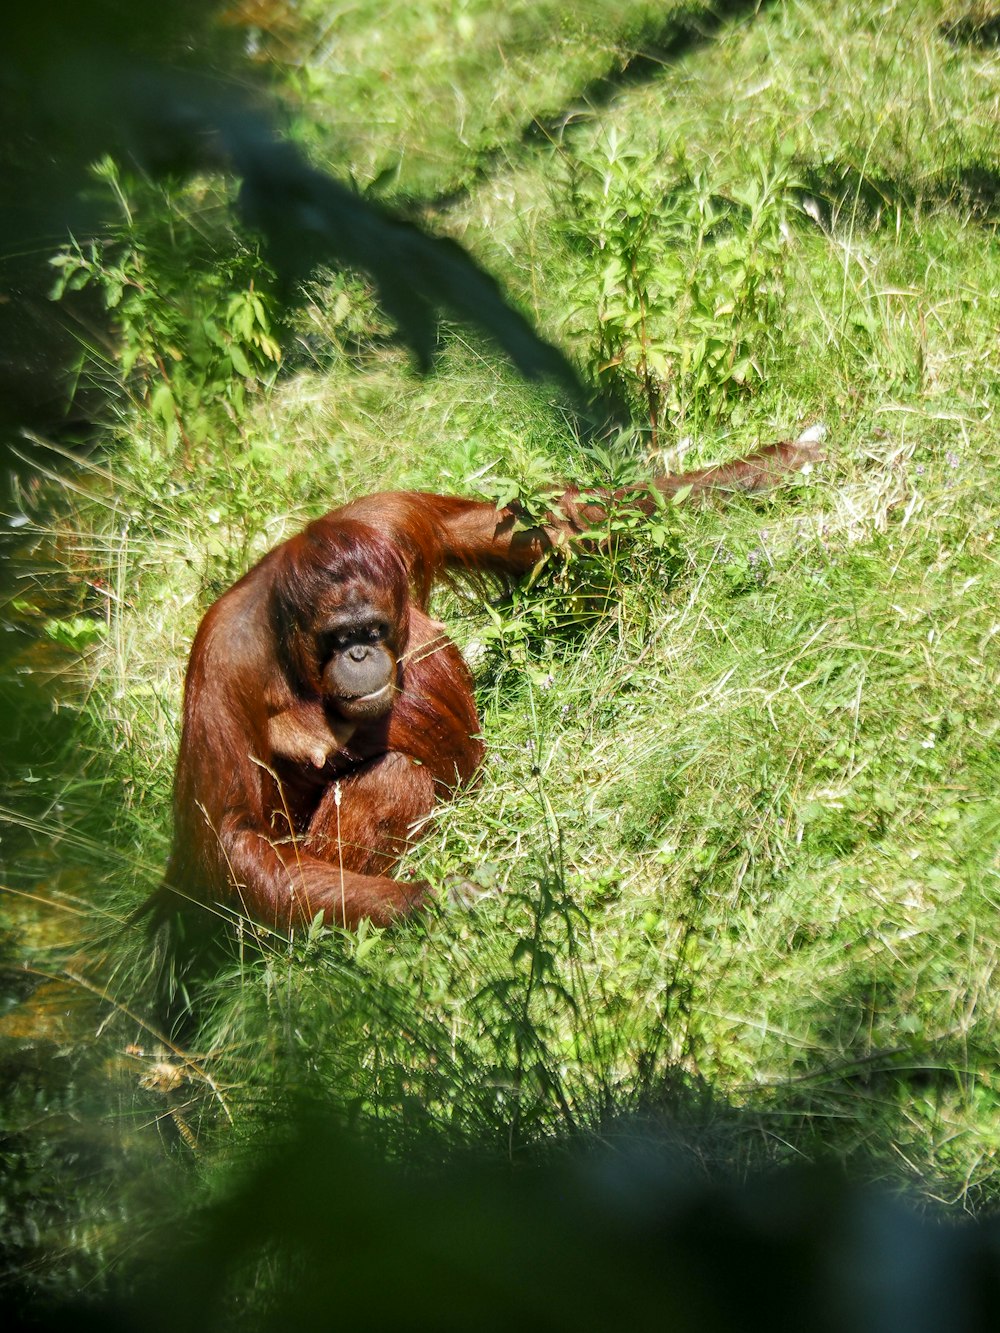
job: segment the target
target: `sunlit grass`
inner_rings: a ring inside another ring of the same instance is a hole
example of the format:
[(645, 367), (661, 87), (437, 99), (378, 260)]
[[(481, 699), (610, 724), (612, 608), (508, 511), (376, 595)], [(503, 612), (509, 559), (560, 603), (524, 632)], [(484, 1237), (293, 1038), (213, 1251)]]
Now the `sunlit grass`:
[[(49, 561), (26, 601), (61, 653), (57, 705), (78, 715), (61, 768), (28, 772), (5, 819), (34, 850), (8, 869), (10, 946), (86, 993), (88, 1046), (73, 1059), (98, 1073), (94, 1095), (130, 1149), (115, 1169), (142, 1173), (162, 1143), (214, 1166), (271, 1128), (277, 1109), (307, 1089), (393, 1152), (475, 1146), (517, 1156), (567, 1136), (592, 1142), (621, 1114), (643, 1110), (665, 1136), (680, 1124), (699, 1159), (714, 1165), (831, 1154), (861, 1170), (972, 1207), (995, 1207), (997, 1192), (998, 725), (997, 432), (1000, 268), (989, 196), (968, 194), (968, 168), (988, 157), (997, 51), (941, 35), (962, 5), (784, 2), (745, 10), (548, 141), (521, 142), (530, 119), (571, 107), (586, 82), (615, 68), (652, 18), (649, 5), (624, 6), (602, 41), (592, 40), (596, 9), (421, 5), (377, 24), (365, 5), (338, 13), (299, 71), (336, 160), (365, 182), (401, 153), (398, 192), (427, 198), (461, 182), (469, 193), (434, 217), (500, 275), (549, 336), (587, 355), (567, 316), (583, 263), (560, 225), (573, 155), (596, 152), (611, 125), (645, 156), (661, 150), (663, 189), (674, 185), (680, 154), (722, 190), (749, 178), (754, 158), (790, 140), (799, 185), (785, 234), (781, 372), (690, 440), (665, 439), (647, 466), (719, 459), (823, 421), (829, 461), (766, 500), (679, 507), (660, 546), (639, 529), (616, 551), (506, 600), (444, 594), (436, 607), (470, 656), (490, 756), (479, 784), (444, 810), (408, 863), (442, 890), (426, 920), (387, 934), (238, 937), (220, 974), (202, 985), (197, 1019), (171, 1051), (151, 1020), (148, 941), (127, 916), (156, 885), (169, 842), (169, 793), (187, 648), (205, 608), (266, 550), (348, 495), (399, 485), (487, 496), (498, 477), (530, 491), (546, 479), (603, 480), (552, 393), (520, 384), (473, 339), (449, 330), (436, 376), (418, 380), (400, 349), (385, 344), (363, 287), (320, 282), (293, 322), (283, 376), (191, 449), (169, 440), (142, 400), (123, 406), (99, 456), (38, 497), (20, 496)], [(450, 902), (455, 878), (484, 891), (472, 907)]]

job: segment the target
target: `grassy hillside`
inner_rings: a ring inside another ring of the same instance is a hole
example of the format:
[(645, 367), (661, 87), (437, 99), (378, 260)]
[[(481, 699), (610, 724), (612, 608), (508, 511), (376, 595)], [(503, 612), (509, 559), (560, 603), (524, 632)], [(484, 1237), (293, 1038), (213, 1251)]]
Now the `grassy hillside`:
[[(301, 5), (269, 40), (291, 125), (315, 159), (466, 246), (589, 377), (629, 402), (635, 429), (599, 443), (578, 437), (556, 393), (522, 383), (465, 329), (448, 329), (434, 376), (418, 379), (359, 275), (320, 274), (294, 313), (281, 315), (252, 242), (231, 233), (225, 180), (167, 191), (103, 167), (100, 182), (120, 219), (96, 252), (68, 250), (59, 271), (117, 299), (119, 352), (85, 361), (83, 374), (120, 386), (96, 454), (13, 497), (32, 542), (12, 616), (41, 640), (13, 668), (42, 675), (65, 734), (25, 762), (8, 800), (5, 959), (45, 983), (0, 1020), (3, 1061), (28, 1075), (7, 1098), (5, 1115), (21, 1174), (8, 1195), (17, 1262), (55, 1284), (114, 1265), (152, 1197), (174, 1201), (215, 1182), (305, 1089), (396, 1153), (477, 1147), (515, 1158), (561, 1138), (610, 1135), (628, 1112), (711, 1168), (831, 1154), (862, 1172), (974, 1210), (997, 1207), (1000, 1127), (997, 1074), (1000, 818), (997, 494), (1000, 466), (997, 8), (951, 0), (776, 0), (769, 4), (423, 4)], [(626, 540), (613, 555), (579, 557), (504, 600), (446, 594), (437, 605), (471, 660), (490, 757), (479, 786), (446, 809), (408, 864), (443, 890), (427, 920), (388, 933), (323, 931), (241, 948), (199, 994), (197, 1027), (171, 1048), (150, 1028), (148, 943), (127, 917), (159, 880), (169, 843), (169, 795), (186, 652), (204, 609), (265, 550), (347, 496), (390, 486), (529, 500), (561, 477), (598, 485), (728, 456), (822, 424), (829, 460), (762, 500), (674, 506), (652, 529), (621, 516)], [(445, 886), (458, 875), (484, 888), (474, 907), (451, 905)]]

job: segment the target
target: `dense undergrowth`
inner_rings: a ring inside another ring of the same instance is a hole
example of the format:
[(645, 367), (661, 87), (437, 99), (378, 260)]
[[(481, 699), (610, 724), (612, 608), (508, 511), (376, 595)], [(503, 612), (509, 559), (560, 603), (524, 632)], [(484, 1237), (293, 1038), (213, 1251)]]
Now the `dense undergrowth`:
[[(24, 587), (6, 613), (34, 626), (55, 658), (25, 657), (70, 729), (51, 752), (26, 760), (8, 800), (5, 967), (44, 984), (2, 1020), (8, 1144), (18, 1165), (5, 1194), (7, 1244), (33, 1283), (78, 1285), (125, 1261), (129, 1231), (214, 1184), (303, 1097), (319, 1099), (393, 1155), (483, 1149), (520, 1160), (547, 1146), (627, 1135), (633, 1117), (710, 1169), (829, 1154), (860, 1171), (975, 1210), (996, 1208), (1000, 1114), (996, 1051), (1000, 802), (996, 500), (998, 477), (997, 55), (971, 5), (932, 0), (497, 6), (299, 6), (293, 26), (270, 38), (294, 128), (317, 158), (463, 241), (587, 373), (627, 402), (636, 429), (598, 442), (578, 434), (556, 392), (523, 384), (462, 329), (448, 330), (434, 376), (418, 379), (358, 275), (319, 274), (293, 311), (281, 310), (253, 240), (232, 234), (222, 179), (168, 191), (104, 163), (94, 178), (111, 203), (106, 237), (62, 250), (53, 278), (96, 291), (118, 317), (118, 354), (84, 356), (80, 373), (117, 386), (98, 451), (13, 498), (29, 542)], [(426, 919), (396, 931), (235, 940), (231, 958), (201, 989), (196, 1026), (165, 1043), (149, 1006), (149, 945), (128, 916), (156, 885), (168, 849), (170, 784), (186, 651), (204, 609), (262, 552), (347, 495), (392, 486), (534, 500), (560, 478), (599, 484), (732, 455), (822, 422), (829, 461), (761, 501), (672, 507), (651, 526), (618, 516), (626, 541), (492, 602), (451, 592), (437, 605), (472, 662), (490, 757), (478, 787), (444, 810), (409, 864), (443, 890)], [(485, 890), (475, 907), (451, 905), (444, 886), (458, 873)]]

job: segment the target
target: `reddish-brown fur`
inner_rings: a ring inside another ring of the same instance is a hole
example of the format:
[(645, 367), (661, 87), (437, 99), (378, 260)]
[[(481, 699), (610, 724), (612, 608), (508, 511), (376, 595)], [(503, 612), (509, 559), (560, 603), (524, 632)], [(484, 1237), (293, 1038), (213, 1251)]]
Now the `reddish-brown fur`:
[[(468, 669), (456, 648), (426, 612), (433, 581), (448, 571), (516, 576), (530, 571), (557, 541), (601, 522), (610, 501), (625, 498), (649, 515), (657, 507), (646, 489), (636, 488), (611, 496), (568, 490), (541, 525), (524, 528), (513, 509), (452, 497), (409, 492), (377, 494), (341, 506), (268, 554), (208, 610), (190, 654), (174, 800), (175, 833), (166, 886), (188, 899), (238, 908), (253, 918), (284, 932), (317, 916), (353, 927), (365, 917), (383, 926), (421, 906), (428, 887), (390, 878), (399, 859), (440, 798), (474, 777), (484, 753)], [(343, 717), (368, 706), (362, 698), (330, 696), (325, 625), (372, 623), (374, 670), (395, 676), (377, 716)], [(780, 443), (736, 463), (657, 480), (659, 491), (758, 490), (817, 455), (809, 445)]]

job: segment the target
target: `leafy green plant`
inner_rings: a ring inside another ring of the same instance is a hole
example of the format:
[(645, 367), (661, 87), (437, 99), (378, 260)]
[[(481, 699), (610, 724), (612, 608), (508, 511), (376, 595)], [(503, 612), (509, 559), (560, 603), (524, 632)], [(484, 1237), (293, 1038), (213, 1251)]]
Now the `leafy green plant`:
[(114, 321), (118, 343), (114, 376), (148, 405), (170, 439), (195, 444), (207, 436), (221, 409), (242, 413), (247, 389), (271, 383), (282, 355), (274, 330), (275, 314), (269, 291), (271, 276), (258, 253), (236, 237), (210, 188), (203, 183), (180, 190), (125, 175), (113, 160), (107, 157), (93, 168), (94, 179), (115, 204), (115, 217), (101, 238), (83, 243), (73, 241), (50, 260), (57, 276), (51, 293), (53, 300), (88, 287), (96, 290)]
[(83, 651), (105, 637), (107, 632), (107, 622), (80, 615), (61, 620), (51, 619), (45, 623), (45, 632), (47, 637), (60, 644), (78, 651)]
[[(657, 508), (652, 516), (645, 514), (629, 496), (610, 502), (603, 496), (598, 499), (606, 514), (591, 530), (564, 539), (549, 559), (535, 569), (529, 579), (510, 588), (503, 599), (483, 606), (487, 621), (477, 630), (477, 642), (491, 651), (489, 676), (495, 680), (512, 667), (519, 681), (526, 674), (547, 688), (556, 647), (607, 624), (620, 605), (625, 588), (644, 571), (661, 590), (667, 587), (683, 561), (674, 503), (655, 490), (650, 491)], [(547, 491), (521, 501), (525, 524), (535, 521), (551, 508), (555, 493)], [(588, 499), (588, 490), (582, 490), (581, 500)]]
[(663, 427), (724, 422), (774, 365), (783, 351), (782, 315), (786, 217), (791, 204), (790, 149), (780, 149), (773, 162), (756, 153), (754, 177), (734, 184), (717, 183), (706, 169), (693, 169), (682, 159), (673, 165), (674, 183), (664, 186), (662, 155), (628, 147), (612, 129), (597, 148), (569, 162), (568, 206), (564, 232), (584, 257), (573, 290), (572, 331), (584, 335), (586, 360), (592, 376), (623, 399), (647, 424), (653, 448)]

